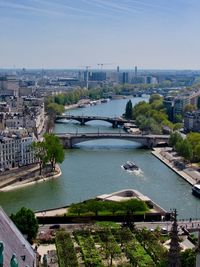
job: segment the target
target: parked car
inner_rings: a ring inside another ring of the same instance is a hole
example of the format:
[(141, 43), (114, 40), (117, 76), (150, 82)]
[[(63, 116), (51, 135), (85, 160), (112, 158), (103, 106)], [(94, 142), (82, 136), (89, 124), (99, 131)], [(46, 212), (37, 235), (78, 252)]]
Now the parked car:
[(168, 234), (168, 230), (164, 227), (162, 228), (161, 229), (161, 234), (166, 235), (164, 234)]

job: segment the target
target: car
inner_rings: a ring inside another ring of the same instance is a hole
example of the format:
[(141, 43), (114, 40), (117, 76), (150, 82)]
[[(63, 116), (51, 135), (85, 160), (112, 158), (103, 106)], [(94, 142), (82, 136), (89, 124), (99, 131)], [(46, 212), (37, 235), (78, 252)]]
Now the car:
[(51, 229), (60, 229), (60, 225), (59, 224), (55, 224), (53, 225), (52, 225), (48, 228)]
[(164, 227), (162, 229), (161, 227), (161, 232), (160, 230), (161, 234), (166, 235), (164, 234), (168, 234), (168, 230)]

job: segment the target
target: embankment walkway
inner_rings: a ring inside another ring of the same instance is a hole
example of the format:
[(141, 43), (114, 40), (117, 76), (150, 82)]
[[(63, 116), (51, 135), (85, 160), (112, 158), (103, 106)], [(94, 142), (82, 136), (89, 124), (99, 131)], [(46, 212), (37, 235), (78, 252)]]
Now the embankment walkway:
[(200, 181), (200, 172), (197, 171), (195, 167), (189, 166), (187, 164), (183, 170), (180, 170), (176, 165), (175, 167), (175, 162), (181, 160), (173, 155), (170, 147), (165, 147), (167, 148), (154, 148), (152, 152), (153, 155), (155, 156), (164, 163), (175, 172), (192, 185), (193, 185)]

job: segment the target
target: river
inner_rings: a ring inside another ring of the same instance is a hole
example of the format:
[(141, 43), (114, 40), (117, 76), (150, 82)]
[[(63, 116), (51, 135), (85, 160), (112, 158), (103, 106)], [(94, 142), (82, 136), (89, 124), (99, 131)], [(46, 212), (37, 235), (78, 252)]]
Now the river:
[[(200, 218), (200, 200), (195, 197), (191, 194), (191, 186), (151, 154), (151, 150), (142, 149), (139, 144), (133, 142), (114, 140), (99, 140), (82, 143), (78, 145), (75, 149), (70, 150), (66, 150), (65, 161), (61, 164), (62, 176), (56, 179), (8, 192), (0, 192), (0, 205), (9, 213), (14, 212), (23, 206), (36, 210), (52, 208), (66, 205), (84, 200), (102, 194), (109, 193), (123, 189), (130, 188), (138, 190), (149, 197), (167, 210), (177, 208), (178, 212), (180, 218)], [(124, 112), (127, 99), (120, 99), (101, 104), (80, 109), (66, 111), (71, 114), (108, 116), (112, 117), (119, 116)], [(118, 132), (123, 131), (120, 129), (113, 129), (110, 123), (98, 121), (89, 122), (84, 126), (80, 126), (76, 121), (63, 124), (56, 124), (54, 132), (73, 132)], [(132, 174), (125, 171), (120, 166), (128, 160), (134, 161), (142, 170), (141, 175)], [(141, 100), (148, 101), (147, 97), (141, 98), (132, 98), (133, 105)]]

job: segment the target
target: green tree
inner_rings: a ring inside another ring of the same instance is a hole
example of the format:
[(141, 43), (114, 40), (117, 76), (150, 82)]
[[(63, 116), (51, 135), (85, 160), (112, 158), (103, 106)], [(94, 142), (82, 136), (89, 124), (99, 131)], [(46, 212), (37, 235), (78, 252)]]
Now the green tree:
[(39, 226), (37, 220), (33, 211), (24, 207), (23, 207), (15, 214), (11, 214), (11, 219), (17, 227), (22, 233), (22, 234), (27, 235), (27, 239), (31, 244), (33, 240), (35, 238), (36, 238)]
[(196, 265), (196, 255), (195, 251), (191, 249), (188, 249), (186, 250), (180, 253), (182, 254), (180, 255), (181, 261), (181, 266), (184, 267), (195, 267)]
[(159, 101), (163, 99), (162, 98), (159, 94), (152, 94), (149, 99), (149, 103), (151, 104), (155, 101)]
[(126, 105), (125, 111), (125, 115), (124, 115), (126, 119), (132, 119), (133, 117), (132, 113), (133, 111), (132, 103), (131, 100), (129, 100)]
[(55, 164), (58, 163), (62, 163), (64, 159), (65, 153), (62, 145), (60, 142), (59, 138), (53, 134), (44, 134), (44, 142), (47, 153), (47, 160), (51, 163), (52, 171), (56, 170), (55, 169)]
[(42, 168), (48, 161), (47, 156), (47, 152), (46, 147), (44, 142), (33, 142), (31, 146), (34, 151), (34, 153), (36, 158), (39, 162), (40, 170), (40, 176), (42, 173)]
[(178, 122), (180, 123), (175, 123), (173, 127), (173, 131), (176, 131), (181, 129), (182, 127), (183, 129), (183, 123), (182, 123)]
[(54, 116), (58, 115), (61, 115), (65, 110), (64, 111), (64, 106), (56, 103), (50, 103), (46, 106), (46, 110), (49, 115), (50, 116), (56, 117)]
[(90, 200), (89, 199), (86, 203), (86, 207), (87, 211), (89, 211), (95, 213), (96, 216), (98, 216), (98, 212), (102, 210), (104, 206), (104, 202), (103, 204), (102, 201), (98, 201), (94, 199)]
[(170, 136), (169, 141), (169, 145), (173, 147), (174, 149), (176, 145), (176, 144), (181, 141), (183, 140), (183, 139), (180, 133), (178, 132), (173, 132), (175, 133), (171, 133)]
[(196, 107), (195, 106), (191, 104), (187, 104), (184, 109), (184, 113), (189, 112), (195, 111), (196, 109)]
[(69, 208), (69, 213), (74, 213), (78, 215), (79, 217), (80, 215), (80, 214), (85, 212), (86, 210), (85, 204), (83, 203), (78, 203), (76, 204), (72, 204)]
[(122, 202), (124, 210), (131, 213), (132, 215), (135, 212), (139, 211), (144, 212), (148, 210), (148, 208), (145, 202), (137, 199), (133, 199), (126, 201)]
[(193, 156), (192, 146), (191, 145), (187, 139), (183, 139), (185, 140), (179, 141), (176, 145), (176, 149), (178, 153), (186, 159), (189, 160), (191, 160)]
[(112, 212), (113, 216), (118, 210), (119, 212), (121, 209), (121, 203), (119, 202), (110, 201), (106, 201), (104, 204), (105, 209), (106, 209), (111, 212)]
[(177, 123), (182, 123), (183, 121), (183, 116), (180, 114), (176, 114), (174, 117), (174, 122)]

